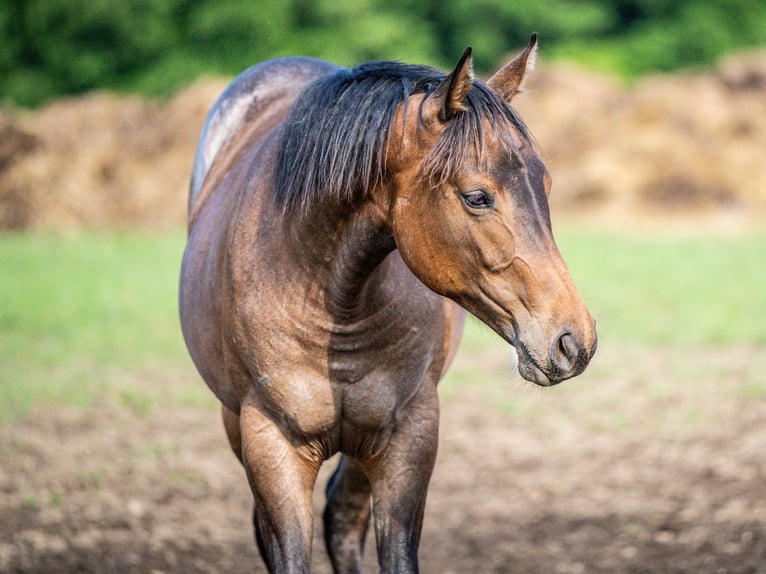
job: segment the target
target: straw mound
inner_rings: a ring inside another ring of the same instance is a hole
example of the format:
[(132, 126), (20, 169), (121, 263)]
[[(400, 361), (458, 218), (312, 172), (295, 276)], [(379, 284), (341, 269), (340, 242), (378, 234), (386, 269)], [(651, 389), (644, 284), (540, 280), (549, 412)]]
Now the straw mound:
[(196, 144), (207, 110), (226, 85), (225, 81), (206, 81), (192, 86), (164, 105), (144, 101), (138, 98), (99, 93), (58, 101), (33, 114), (11, 117), (7, 114), (0, 117), (0, 229), (65, 229), (83, 226), (159, 226), (180, 225), (184, 221), (189, 178)]
[(553, 208), (582, 208), (609, 213), (648, 215), (670, 212), (692, 216), (707, 212), (736, 212), (759, 216), (766, 213), (766, 52), (724, 61), (714, 73), (705, 75), (679, 75), (647, 78), (631, 89), (620, 88), (602, 77), (569, 69), (553, 69), (542, 72), (535, 85), (535, 94), (519, 100), (518, 105), (537, 137), (554, 178)]
[[(761, 218), (766, 214), (766, 52), (739, 56), (723, 62), (716, 71), (703, 75), (681, 75), (647, 78), (631, 89), (619, 87), (604, 77), (572, 68), (553, 67), (539, 71), (532, 82), (533, 93), (518, 98), (516, 104), (537, 138), (554, 178), (553, 209), (557, 212), (576, 211), (633, 216), (673, 213), (689, 216), (714, 213), (736, 213)], [(0, 113), (0, 229), (62, 229), (85, 226), (170, 226), (183, 224), (190, 170), (197, 138), (207, 110), (226, 84), (221, 80), (199, 82), (162, 105), (135, 98), (98, 93), (56, 102), (32, 114)]]

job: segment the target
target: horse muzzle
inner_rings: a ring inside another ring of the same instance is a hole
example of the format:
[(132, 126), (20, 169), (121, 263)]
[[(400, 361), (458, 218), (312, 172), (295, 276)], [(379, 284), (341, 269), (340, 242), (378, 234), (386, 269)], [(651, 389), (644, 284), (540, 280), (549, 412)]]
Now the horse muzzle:
[(552, 386), (582, 373), (595, 353), (597, 346), (597, 336), (594, 323), (592, 333), (587, 333), (588, 343), (584, 342), (585, 337), (567, 328), (561, 330), (549, 345), (547, 353), (534, 354), (518, 335), (514, 336), (513, 344), (516, 349), (518, 357), (518, 371), (523, 378), (541, 386)]

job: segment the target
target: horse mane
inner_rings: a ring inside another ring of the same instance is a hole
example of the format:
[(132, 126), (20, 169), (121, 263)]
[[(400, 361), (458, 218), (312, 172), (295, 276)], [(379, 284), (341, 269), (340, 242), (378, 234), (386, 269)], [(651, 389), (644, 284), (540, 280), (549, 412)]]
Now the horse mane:
[[(410, 96), (419, 93), (430, 93), (445, 77), (444, 73), (432, 67), (384, 61), (364, 64), (352, 69), (343, 69), (314, 81), (296, 99), (286, 120), (281, 137), (275, 171), (275, 202), (283, 211), (307, 213), (318, 202), (331, 201), (338, 205), (352, 205), (364, 199), (373, 185), (385, 179), (386, 149), (395, 112), (400, 104), (406, 105)], [(475, 80), (464, 102), (466, 108), (449, 121), (444, 132), (423, 163), (421, 174), (436, 185), (452, 178), (472, 151), (481, 159), (484, 146), (483, 120), (488, 119), (503, 143), (511, 148), (515, 147), (509, 123), (528, 141), (532, 141), (527, 128), (513, 108), (481, 82)]]

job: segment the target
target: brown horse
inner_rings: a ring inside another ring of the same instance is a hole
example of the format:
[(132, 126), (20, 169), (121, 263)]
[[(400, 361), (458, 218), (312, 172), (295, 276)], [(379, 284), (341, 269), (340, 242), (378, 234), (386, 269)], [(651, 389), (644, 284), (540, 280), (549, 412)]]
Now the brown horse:
[(181, 272), (180, 308), (184, 338), (200, 374), (222, 403), (224, 423), (232, 448), (244, 465), (255, 500), (254, 523), (260, 552), (271, 572), (309, 572), (312, 535), (312, 491), (321, 463), (339, 451), (344, 455), (329, 484), (324, 521), (327, 548), (336, 572), (358, 572), (371, 512), (382, 572), (417, 572), (417, 553), (427, 488), (436, 456), (439, 412), (436, 387), (458, 348), (466, 308), (517, 349), (519, 374), (540, 385), (552, 385), (583, 371), (597, 347), (594, 323), (572, 281), (552, 236), (547, 197), (551, 179), (516, 111), (509, 105), (533, 65), (537, 45), (534, 34), (527, 49), (485, 83), (473, 79), (470, 48), (448, 76), (428, 67), (389, 62), (369, 63), (350, 70), (312, 59), (286, 57), (249, 68), (232, 83), (211, 109), (198, 146), (191, 187), (188, 242)]

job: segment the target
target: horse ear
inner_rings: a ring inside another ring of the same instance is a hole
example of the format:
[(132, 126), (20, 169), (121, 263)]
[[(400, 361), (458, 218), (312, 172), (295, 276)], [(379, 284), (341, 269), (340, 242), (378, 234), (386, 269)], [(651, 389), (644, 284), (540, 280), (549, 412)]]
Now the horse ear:
[(428, 124), (434, 121), (445, 122), (452, 118), (457, 112), (465, 109), (463, 102), (472, 84), (473, 79), (472, 58), (472, 49), (469, 45), (464, 52), (454, 69), (427, 98), (423, 105), (423, 119)]
[(528, 77), (534, 69), (537, 52), (537, 34), (536, 32), (531, 35), (529, 44), (519, 56), (499, 70), (487, 81), (487, 85), (492, 89), (497, 92), (509, 103), (515, 95), (523, 90), (525, 82)]

